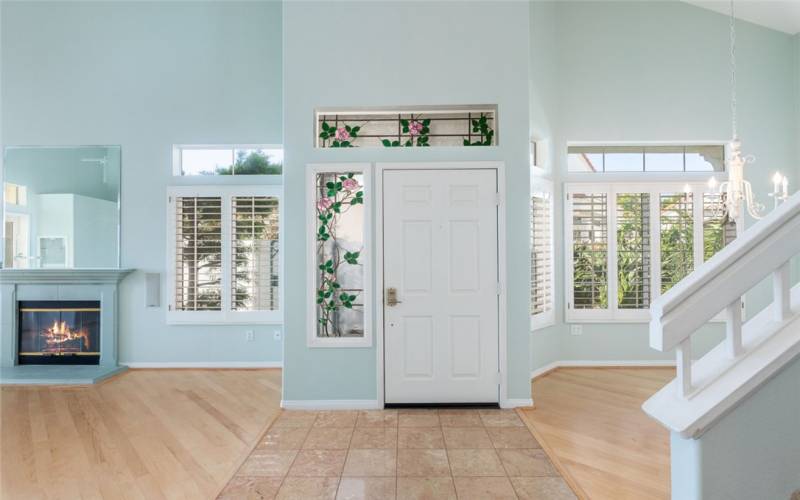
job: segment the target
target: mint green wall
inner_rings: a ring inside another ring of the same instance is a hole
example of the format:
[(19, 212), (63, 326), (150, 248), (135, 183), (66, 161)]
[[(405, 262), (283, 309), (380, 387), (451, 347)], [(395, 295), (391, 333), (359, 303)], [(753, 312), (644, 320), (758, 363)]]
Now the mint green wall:
[(800, 356), (738, 405), (697, 439), (684, 439), (674, 433), (671, 437), (673, 500), (722, 500), (789, 499), (793, 491), (800, 490), (800, 435), (797, 426), (800, 409)]
[[(726, 140), (730, 139), (728, 17), (683, 3), (657, 1), (653, 2), (556, 2), (555, 11), (558, 94), (557, 167), (562, 175), (566, 170), (566, 141), (649, 141)], [(739, 126), (746, 153), (756, 155), (757, 163), (746, 172), (759, 199), (769, 201), (770, 177), (776, 169), (788, 174), (794, 190), (800, 181), (796, 166), (796, 121), (797, 85), (793, 71), (797, 37), (738, 21)], [(561, 314), (560, 350), (561, 360), (639, 360), (672, 358), (648, 348), (647, 324), (583, 324), (583, 336), (571, 336)], [(747, 297), (749, 312), (758, 310), (771, 300), (770, 286), (761, 286)], [(709, 327), (709, 335), (698, 335), (696, 353), (701, 354), (720, 337), (719, 328)], [(557, 298), (563, 307), (564, 287), (563, 264), (557, 271)], [(533, 352), (534, 368), (541, 366), (541, 356)], [(556, 205), (560, 216), (564, 203), (560, 200)], [(564, 235), (557, 233), (560, 242)]]
[[(328, 162), (503, 160), (506, 164), (508, 263), (509, 398), (529, 398), (528, 295), (529, 286), (528, 221), (528, 4), (523, 2), (342, 2), (288, 2), (284, 7), (284, 102), (286, 162), (286, 274), (292, 277), (287, 286), (284, 399), (376, 399), (376, 349), (311, 349), (306, 346), (306, 302), (304, 174), (306, 164)], [(313, 145), (313, 112), (316, 106), (380, 106), (426, 104), (467, 104), (471, 103), (496, 103), (499, 107), (499, 147), (486, 148), (459, 148), (314, 150)]]
[[(120, 297), (121, 314), (120, 359), (124, 362), (247, 362), (281, 360), (281, 341), (272, 338), (277, 327), (211, 326), (172, 327), (165, 325), (166, 308), (145, 308), (143, 272), (166, 272), (166, 188), (171, 182), (172, 145), (184, 143), (282, 143), (281, 90), (281, 3), (271, 2), (17, 2), (1, 1), (2, 97), (0, 100), (3, 145), (62, 145), (107, 144), (122, 146), (122, 265), (140, 270), (123, 282)], [(255, 329), (255, 342), (245, 342), (245, 329)]]
[[(547, 175), (554, 183), (554, 199), (557, 204), (561, 195), (560, 183), (561, 173), (555, 165), (558, 157), (555, 146), (558, 142), (558, 134), (560, 116), (559, 109), (557, 45), (558, 41), (556, 4), (552, 2), (537, 2), (530, 2), (530, 132), (532, 137), (545, 142)], [(531, 332), (531, 368), (539, 368), (562, 358), (560, 344), (563, 328), (559, 321), (556, 325)], [(556, 236), (554, 243), (554, 264), (558, 270), (563, 267), (563, 222), (561, 212), (557, 211), (554, 215), (554, 232)], [(555, 300), (556, 318), (563, 318), (563, 301)]]

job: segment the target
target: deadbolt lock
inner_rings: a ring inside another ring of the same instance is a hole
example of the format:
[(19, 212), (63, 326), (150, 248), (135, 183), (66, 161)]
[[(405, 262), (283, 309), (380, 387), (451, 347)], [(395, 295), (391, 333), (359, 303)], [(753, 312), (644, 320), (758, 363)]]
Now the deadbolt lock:
[(386, 289), (386, 305), (391, 307), (395, 306), (402, 302), (397, 299), (397, 288), (391, 287)]

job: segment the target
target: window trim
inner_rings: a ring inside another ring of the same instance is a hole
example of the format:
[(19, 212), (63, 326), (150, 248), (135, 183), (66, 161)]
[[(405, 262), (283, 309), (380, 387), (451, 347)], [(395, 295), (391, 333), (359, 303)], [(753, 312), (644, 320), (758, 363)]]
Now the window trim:
[(254, 149), (273, 150), (277, 149), (284, 150), (283, 144), (236, 144), (174, 144), (172, 147), (172, 174), (173, 178), (182, 179), (214, 179), (214, 183), (219, 183), (221, 178), (239, 178), (243, 177), (251, 179), (256, 178), (280, 178), (283, 174), (253, 175), (232, 175), (228, 176), (212, 175), (207, 176), (191, 175), (183, 175), (182, 170), (182, 152), (186, 150), (231, 150), (234, 155), (236, 149)]
[(619, 180), (623, 181), (627, 179), (641, 182), (678, 181), (707, 180), (710, 176), (723, 177), (728, 177), (727, 161), (730, 153), (729, 149), (730, 145), (729, 141), (714, 140), (704, 141), (693, 140), (689, 141), (567, 141), (564, 154), (568, 156), (570, 147), (632, 147), (636, 148), (659, 147), (680, 147), (721, 146), (723, 150), (722, 171), (616, 171), (580, 172), (571, 171), (566, 167), (566, 181), (571, 182), (585, 181), (594, 183), (605, 182), (611, 180)]
[[(694, 199), (702, 199), (703, 193), (710, 193), (707, 183), (694, 180), (682, 182), (651, 181), (647, 182), (597, 182), (565, 183), (563, 199), (564, 207), (564, 230), (565, 320), (570, 323), (600, 323), (607, 322), (644, 323), (650, 321), (649, 309), (619, 309), (615, 298), (617, 294), (616, 195), (622, 193), (651, 193), (650, 212), (650, 229), (651, 303), (661, 295), (660, 202), (660, 193), (683, 192), (688, 184)], [(574, 309), (572, 305), (574, 301), (573, 220), (573, 213), (570, 195), (581, 193), (606, 193), (608, 229), (607, 254), (607, 274), (609, 278), (607, 289), (609, 307), (605, 309)], [(693, 270), (703, 264), (703, 202), (693, 204)], [(736, 220), (737, 236), (741, 234), (741, 222)], [(717, 317), (714, 321), (724, 321), (722, 317)]]
[[(555, 197), (554, 183), (551, 179), (535, 175), (536, 171), (540, 169), (537, 167), (532, 170), (530, 197), (533, 197), (536, 192), (549, 194), (549, 228), (550, 266), (549, 272), (550, 276), (550, 287), (551, 306), (548, 310), (535, 314), (530, 314), (530, 330), (533, 331), (543, 329), (555, 324), (555, 302), (556, 298), (555, 281)], [(532, 253), (532, 248), (528, 250)], [(531, 281), (531, 287), (534, 285)]]
[[(197, 185), (193, 186), (168, 186), (166, 199), (167, 205), (167, 261), (166, 284), (167, 295), (166, 322), (170, 325), (216, 325), (237, 324), (260, 325), (283, 324), (285, 270), (284, 269), (284, 209), (282, 187), (272, 185), (244, 186), (230, 185)], [(236, 311), (232, 309), (231, 294), (231, 199), (236, 196), (264, 196), (277, 198), (279, 210), (278, 247), (278, 296), (279, 308), (274, 311)], [(177, 241), (175, 237), (176, 224), (174, 198), (180, 196), (220, 196), (222, 200), (222, 311), (175, 311)]]
[[(308, 164), (306, 168), (305, 201), (306, 223), (305, 228), (306, 250), (306, 342), (308, 348), (358, 348), (373, 347), (373, 302), (374, 298), (372, 264), (374, 243), (372, 233), (373, 220), (372, 199), (373, 188), (372, 179), (372, 165), (368, 163), (357, 163), (328, 163)], [(364, 223), (363, 235), (364, 241), (364, 249), (362, 253), (364, 288), (363, 292), (364, 313), (364, 335), (360, 338), (329, 337), (325, 338), (317, 337), (316, 270), (318, 268), (316, 240), (317, 224), (317, 213), (313, 208), (316, 186), (316, 174), (321, 173), (344, 173), (346, 172), (358, 172), (363, 175)]]

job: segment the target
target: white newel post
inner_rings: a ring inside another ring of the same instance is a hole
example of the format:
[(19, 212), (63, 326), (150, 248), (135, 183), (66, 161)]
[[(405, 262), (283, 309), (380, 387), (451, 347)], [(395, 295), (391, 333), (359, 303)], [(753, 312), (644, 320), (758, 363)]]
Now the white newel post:
[(687, 398), (692, 391), (692, 387), (691, 366), (692, 362), (691, 355), (691, 338), (687, 336), (676, 348), (677, 374), (677, 385), (680, 397)]
[(742, 303), (741, 298), (738, 298), (727, 306), (725, 311), (726, 325), (726, 341), (728, 353), (731, 358), (737, 358), (742, 352)]
[(775, 320), (781, 322), (787, 319), (790, 314), (790, 263), (787, 261), (773, 272), (773, 307)]

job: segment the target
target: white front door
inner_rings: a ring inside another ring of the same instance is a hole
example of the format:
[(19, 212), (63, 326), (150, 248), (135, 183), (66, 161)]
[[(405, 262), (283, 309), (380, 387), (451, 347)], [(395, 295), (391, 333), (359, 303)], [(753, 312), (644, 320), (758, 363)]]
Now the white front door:
[[(385, 399), (387, 403), (486, 403), (499, 401), (498, 331), (497, 169), (433, 170), (410, 170), (385, 170), (383, 177), (384, 298), (385, 366)], [(392, 305), (390, 288), (396, 290), (396, 304)]]

